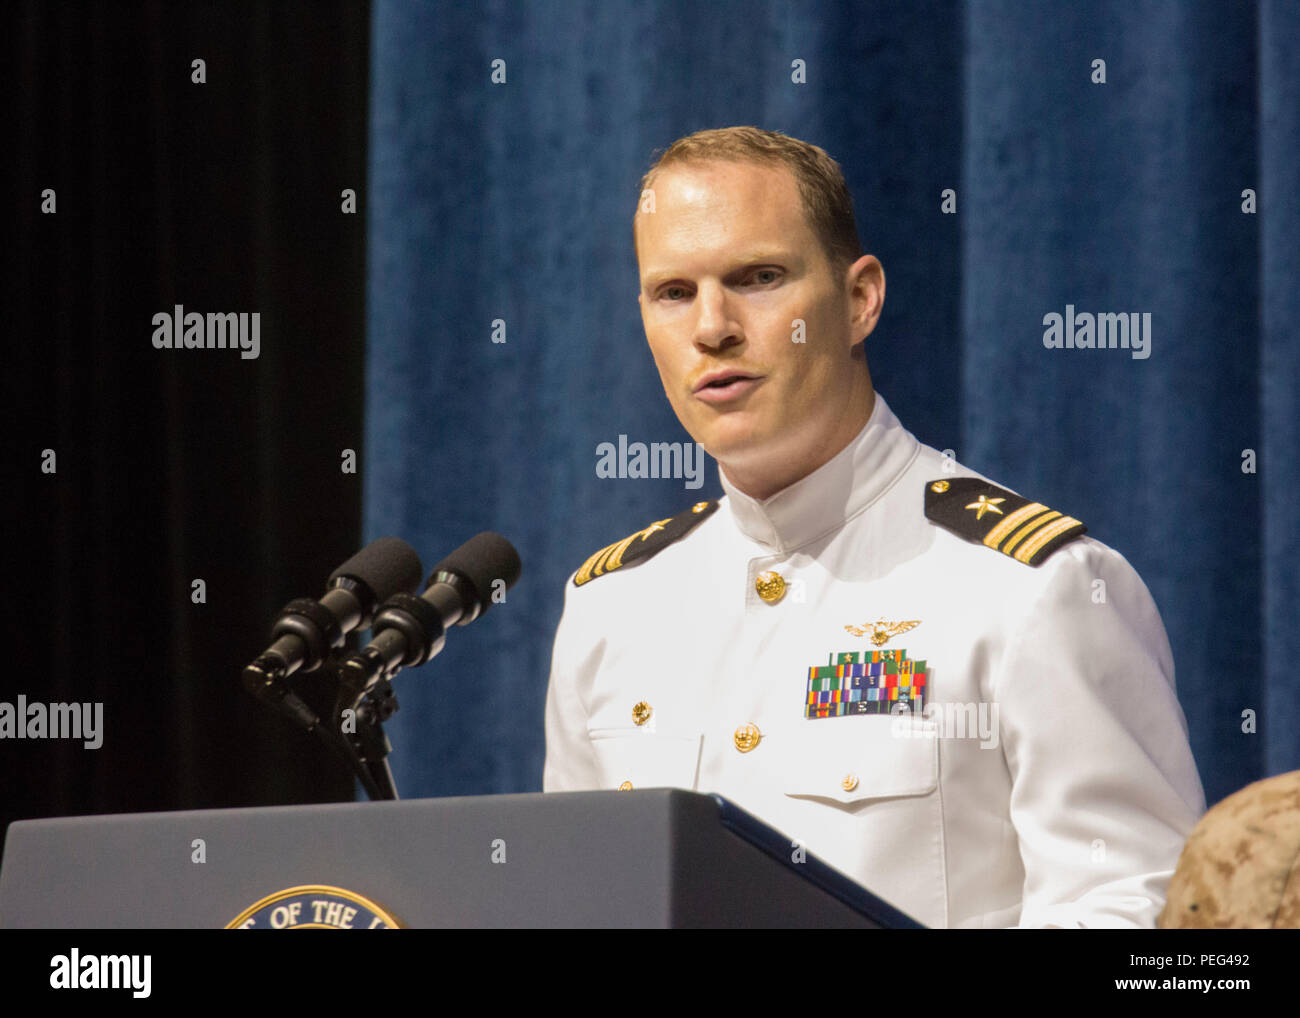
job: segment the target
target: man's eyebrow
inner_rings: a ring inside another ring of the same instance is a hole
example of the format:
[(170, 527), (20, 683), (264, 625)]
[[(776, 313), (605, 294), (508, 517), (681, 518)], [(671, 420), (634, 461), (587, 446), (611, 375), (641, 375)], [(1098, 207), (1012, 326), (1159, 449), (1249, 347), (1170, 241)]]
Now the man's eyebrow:
[[(724, 274), (724, 278), (729, 278), (760, 265), (785, 265), (794, 267), (803, 263), (795, 252), (787, 249), (754, 249), (733, 259), (732, 266)], [(666, 282), (686, 278), (685, 274), (668, 270), (660, 270), (651, 273), (645, 277), (644, 286), (647, 291)]]

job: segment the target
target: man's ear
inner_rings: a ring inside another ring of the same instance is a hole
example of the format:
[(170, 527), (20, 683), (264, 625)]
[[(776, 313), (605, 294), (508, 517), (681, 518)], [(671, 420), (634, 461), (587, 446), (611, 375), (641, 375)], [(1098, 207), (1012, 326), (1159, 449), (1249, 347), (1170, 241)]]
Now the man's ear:
[(852, 331), (855, 345), (863, 341), (874, 329), (880, 317), (885, 295), (885, 277), (883, 268), (878, 259), (871, 255), (862, 255), (847, 271), (846, 285), (849, 291)]

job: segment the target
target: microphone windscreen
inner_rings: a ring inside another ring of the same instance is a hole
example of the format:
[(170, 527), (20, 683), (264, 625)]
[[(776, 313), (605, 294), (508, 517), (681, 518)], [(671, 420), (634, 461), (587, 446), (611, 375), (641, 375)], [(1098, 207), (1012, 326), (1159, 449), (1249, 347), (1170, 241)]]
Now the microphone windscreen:
[(473, 537), (436, 566), (429, 579), (430, 585), (437, 581), (438, 573), (455, 573), (472, 586), (481, 611), (485, 612), (490, 607), (494, 581), (503, 581), (506, 589), (512, 587), (521, 574), (522, 565), (517, 551), (507, 539), (497, 533), (484, 531)]
[(413, 593), (418, 586), (423, 570), (418, 556), (412, 547), (400, 538), (382, 537), (367, 545), (332, 573), (329, 579), (330, 586), (337, 579), (345, 577), (365, 584), (380, 602), (398, 593)]

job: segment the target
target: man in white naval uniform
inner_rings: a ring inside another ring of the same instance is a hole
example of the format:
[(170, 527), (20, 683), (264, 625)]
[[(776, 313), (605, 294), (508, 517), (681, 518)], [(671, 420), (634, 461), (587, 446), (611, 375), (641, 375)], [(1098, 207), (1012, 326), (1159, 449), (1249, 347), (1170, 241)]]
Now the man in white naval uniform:
[(546, 791), (675, 786), (722, 794), (791, 837), (793, 859), (802, 846), (925, 925), (944, 927), (1153, 927), (1182, 846), (1206, 805), (1174, 687), (1171, 651), (1152, 598), (1124, 557), (1085, 535), (1080, 521), (994, 485), (914, 439), (872, 388), (863, 349), (884, 301), (880, 262), (861, 251), (839, 168), (819, 148), (750, 127), (696, 134), (673, 145), (647, 176), (636, 224), (643, 323), (669, 399), (686, 429), (719, 463), (724, 498), (697, 504), (593, 554), (571, 579), (555, 643), (546, 711)]

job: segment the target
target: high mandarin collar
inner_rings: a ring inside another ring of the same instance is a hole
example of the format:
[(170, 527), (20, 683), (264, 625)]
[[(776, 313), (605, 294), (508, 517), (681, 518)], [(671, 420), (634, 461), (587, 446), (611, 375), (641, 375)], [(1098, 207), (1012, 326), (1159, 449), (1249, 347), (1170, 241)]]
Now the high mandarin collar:
[(807, 476), (766, 499), (757, 500), (737, 490), (719, 468), (720, 481), (727, 496), (727, 504), (740, 531), (754, 541), (780, 553), (792, 552), (842, 525), (879, 499), (899, 478), (919, 452), (920, 444), (900, 423), (878, 391), (872, 413), (860, 433), (832, 459)]

